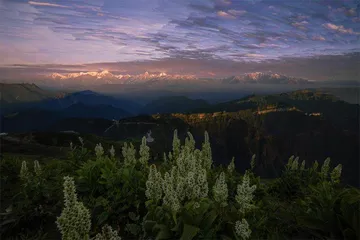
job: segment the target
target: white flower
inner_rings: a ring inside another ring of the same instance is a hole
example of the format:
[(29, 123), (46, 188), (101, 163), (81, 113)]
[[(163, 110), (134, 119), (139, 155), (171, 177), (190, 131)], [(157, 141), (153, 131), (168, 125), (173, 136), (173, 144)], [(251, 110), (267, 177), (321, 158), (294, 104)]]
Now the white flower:
[(119, 237), (117, 231), (113, 230), (111, 227), (111, 226), (106, 225), (102, 227), (102, 232), (96, 235), (94, 240), (121, 240), (121, 237)]
[[(190, 132), (185, 141), (185, 145), (181, 146), (178, 138), (177, 137), (177, 131), (174, 132), (173, 147), (173, 152), (169, 154), (169, 161), (172, 165), (171, 169), (166, 172), (162, 181), (163, 201), (163, 205), (169, 207), (174, 214), (183, 206), (184, 201), (197, 201), (202, 198), (206, 198), (208, 195), (208, 191), (207, 170), (204, 165), (208, 167), (211, 166), (212, 158), (207, 155), (212, 152), (208, 144), (203, 145), (203, 152), (195, 148), (195, 141)], [(148, 190), (152, 187), (151, 182), (153, 177), (149, 175)], [(148, 196), (150, 196), (150, 189), (148, 192)]]
[(208, 170), (209, 169), (211, 168), (212, 164), (212, 153), (210, 144), (209, 137), (208, 133), (205, 130), (205, 139), (203, 144), (202, 145), (203, 163), (203, 167)]
[(150, 200), (150, 199), (156, 201), (160, 200), (162, 197), (163, 192), (162, 191), (162, 182), (161, 173), (157, 171), (156, 167), (154, 164), (150, 166), (149, 172), (148, 179), (146, 183), (146, 189), (145, 193), (146, 197)]
[(110, 155), (113, 159), (115, 156), (115, 150), (113, 146), (114, 145), (112, 145), (109, 151), (110, 153)]
[(240, 221), (238, 221), (236, 222), (235, 229), (236, 234), (241, 237), (241, 238), (245, 240), (250, 238), (252, 232), (246, 219), (242, 219), (241, 223)]
[(140, 146), (140, 150), (139, 152), (140, 156), (139, 161), (142, 165), (146, 165), (147, 166), (149, 158), (150, 158), (150, 154), (149, 152), (150, 148), (146, 145), (146, 137), (143, 137), (142, 140), (142, 144)]
[(237, 202), (240, 206), (239, 210), (241, 213), (245, 213), (246, 211), (251, 209), (255, 206), (251, 203), (253, 199), (253, 193), (256, 189), (256, 185), (254, 185), (250, 187), (250, 181), (247, 171), (243, 177), (242, 185), (238, 184), (237, 189), (237, 194), (235, 197), (235, 198)]
[(235, 168), (234, 157), (233, 157), (229, 165), (228, 164), (228, 168), (227, 168), (229, 173), (232, 174), (234, 172)]
[(341, 174), (342, 170), (342, 165), (340, 164), (338, 164), (333, 170), (330, 175), (331, 175), (331, 180), (336, 183), (339, 183), (340, 181)]
[(288, 162), (286, 166), (286, 167), (289, 171), (292, 167), (293, 162), (294, 158), (293, 154), (288, 160)]
[(129, 146), (125, 141), (123, 148), (122, 149), (122, 154), (124, 158), (124, 162), (125, 166), (132, 166), (136, 164), (136, 160), (135, 153), (136, 155), (136, 150), (132, 144), (131, 142)]
[(176, 159), (178, 157), (180, 153), (180, 149), (181, 145), (180, 140), (178, 137), (177, 130), (174, 130), (173, 141), (172, 148), (173, 146), (173, 154)]
[(305, 160), (303, 160), (300, 167), (300, 170), (305, 170)]
[(29, 172), (28, 170), (26, 161), (23, 161), (21, 166), (20, 173), (20, 177), (23, 181), (29, 176)]
[(252, 157), (251, 161), (250, 162), (251, 169), (252, 171), (255, 167), (255, 160), (256, 156), (255, 153)]
[(36, 161), (35, 159), (34, 164), (34, 171), (36, 176), (40, 176), (41, 174), (41, 167), (37, 159)]
[(96, 145), (95, 149), (95, 153), (98, 158), (102, 156), (104, 154), (104, 150), (101, 144), (102, 143), (100, 143)]
[(227, 206), (228, 190), (227, 185), (225, 179), (225, 174), (223, 171), (218, 178), (217, 177), (216, 182), (214, 186), (213, 185), (213, 190), (214, 200), (219, 203), (223, 206)]
[(56, 223), (62, 235), (62, 240), (77, 240), (88, 239), (91, 226), (91, 222), (90, 213), (88, 209), (86, 209), (83, 203), (77, 201), (77, 197), (73, 178), (66, 176), (64, 179), (64, 195), (65, 207), (60, 215), (57, 219)]
[(312, 168), (314, 172), (315, 171), (316, 171), (319, 165), (317, 161), (315, 161)]
[(296, 157), (294, 161), (293, 161), (291, 166), (291, 170), (298, 170), (299, 166), (298, 162), (299, 158), (300, 157)]
[(324, 162), (321, 169), (321, 175), (325, 178), (326, 178), (330, 168), (330, 158), (327, 158)]
[(84, 146), (84, 142), (82, 137), (78, 137), (79, 141), (80, 142), (82, 146)]

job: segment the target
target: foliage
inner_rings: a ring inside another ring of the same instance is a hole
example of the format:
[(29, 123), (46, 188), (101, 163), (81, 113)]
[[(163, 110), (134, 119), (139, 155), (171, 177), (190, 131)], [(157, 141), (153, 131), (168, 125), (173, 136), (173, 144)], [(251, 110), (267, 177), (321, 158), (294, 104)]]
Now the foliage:
[[(71, 146), (68, 161), (54, 160), (44, 162), (32, 159), (17, 159), (13, 158), (1, 159), (1, 184), (7, 187), (0, 192), (9, 198), (7, 202), (2, 195), (1, 224), (1, 237), (8, 239), (58, 239), (61, 232), (62, 239), (83, 239), (106, 240), (127, 239), (288, 239), (294, 238), (311, 239), (358, 239), (360, 235), (359, 228), (360, 220), (360, 190), (342, 185), (342, 165), (332, 166), (329, 157), (321, 165), (316, 161), (311, 165), (298, 157), (291, 156), (279, 177), (275, 179), (262, 179), (254, 173), (260, 166), (259, 158), (254, 155), (246, 165), (250, 167), (243, 174), (238, 171), (238, 165), (243, 164), (233, 158), (227, 166), (214, 166), (212, 158), (211, 139), (206, 131), (203, 143), (196, 145), (193, 135), (189, 132), (183, 143), (179, 138), (178, 132), (174, 131), (171, 151), (163, 153), (163, 160), (151, 163), (151, 151), (144, 137), (138, 145), (127, 143), (118, 151), (117, 147), (97, 144), (92, 151), (85, 148), (83, 139), (79, 137), (80, 147)], [(65, 203), (61, 203), (63, 187)]]

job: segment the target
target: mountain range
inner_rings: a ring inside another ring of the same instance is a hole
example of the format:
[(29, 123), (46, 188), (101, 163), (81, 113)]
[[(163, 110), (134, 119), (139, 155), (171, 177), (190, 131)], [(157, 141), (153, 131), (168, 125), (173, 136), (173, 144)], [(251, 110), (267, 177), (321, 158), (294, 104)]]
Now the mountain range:
[(238, 76), (233, 76), (225, 78), (208, 79), (198, 78), (193, 75), (168, 74), (163, 72), (159, 73), (152, 73), (146, 72), (143, 74), (132, 75), (128, 74), (114, 74), (109, 71), (106, 70), (98, 72), (85, 72), (61, 74), (59, 73), (53, 73), (46, 76), (46, 80), (53, 80), (57, 84), (63, 85), (70, 84), (78, 84), (83, 83), (95, 85), (108, 84), (153, 84), (160, 83), (179, 84), (188, 82), (199, 83), (206, 83), (235, 84), (254, 84), (252, 83), (261, 84), (311, 84), (312, 82), (302, 78), (297, 78), (280, 74), (256, 72), (243, 74)]
[(8, 114), (12, 112), (20, 111), (28, 109), (39, 109), (53, 111), (58, 111), (63, 110), (77, 104), (83, 104), (90, 107), (93, 106), (102, 105), (120, 109), (125, 112), (124, 116), (129, 116), (138, 113), (142, 106), (134, 101), (122, 98), (103, 95), (89, 90), (73, 92), (53, 91), (43, 89), (34, 84), (23, 84), (1, 84), (0, 101), (1, 105), (0, 109), (0, 113), (4, 114)]
[(248, 73), (241, 76), (233, 76), (228, 78), (222, 79), (223, 84), (224, 83), (235, 84), (241, 83), (246, 84), (244, 83), (269, 84), (310, 84), (314, 82), (312, 82), (302, 78), (298, 78), (279, 74), (265, 73), (259, 72), (255, 72), (253, 73)]
[[(188, 130), (192, 132), (196, 141), (200, 143), (205, 129), (210, 134), (214, 161), (219, 164), (229, 164), (223, 159), (231, 159), (234, 155), (238, 166), (242, 171), (248, 167), (248, 162), (242, 159), (248, 159), (254, 154), (258, 155), (259, 167), (257, 171), (262, 174), (271, 176), (278, 173), (281, 167), (291, 154), (296, 154), (302, 159), (315, 159), (320, 160), (330, 156), (335, 164), (340, 163), (344, 165), (344, 175), (353, 184), (358, 183), (358, 178), (352, 171), (359, 166), (359, 105), (347, 103), (332, 94), (315, 89), (262, 95), (255, 94), (218, 104), (209, 104), (205, 101), (190, 99), (180, 96), (160, 98), (141, 107), (139, 111), (148, 114), (134, 116), (125, 111), (125, 105), (118, 107), (108, 104), (95, 104), (97, 99), (106, 98), (100, 94), (89, 91), (84, 91), (70, 94), (73, 98), (82, 100), (64, 108), (52, 109), (29, 108), (2, 116), (0, 131), (8, 133), (10, 137), (18, 133), (34, 132), (35, 142), (40, 132), (63, 132), (75, 131), (82, 135), (89, 134), (116, 141), (130, 141), (137, 145), (146, 133), (151, 130), (155, 142), (151, 144), (152, 156), (168, 151), (171, 147), (171, 134), (177, 128), (182, 141)], [(19, 151), (17, 146), (10, 142), (2, 148), (10, 151), (10, 145), (14, 152)], [(56, 140), (56, 133), (43, 140), (47, 145)], [(68, 146), (68, 142), (63, 142), (61, 146)], [(111, 119), (116, 117), (117, 121)]]

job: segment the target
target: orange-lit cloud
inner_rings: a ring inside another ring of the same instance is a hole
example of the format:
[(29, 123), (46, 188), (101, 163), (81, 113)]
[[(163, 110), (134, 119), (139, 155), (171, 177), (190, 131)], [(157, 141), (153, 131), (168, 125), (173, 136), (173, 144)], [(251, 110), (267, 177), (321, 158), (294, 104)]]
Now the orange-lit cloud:
[(318, 41), (325, 41), (326, 39), (322, 36), (313, 36), (312, 39)]
[(232, 15), (224, 11), (218, 11), (217, 14), (220, 18), (221, 17), (234, 19), (236, 18)]
[(324, 27), (328, 29), (336, 31), (340, 33), (347, 34), (353, 34), (357, 35), (360, 34), (360, 32), (354, 32), (353, 29), (349, 28), (347, 29), (342, 25), (336, 25), (331, 23), (330, 23), (323, 24)]

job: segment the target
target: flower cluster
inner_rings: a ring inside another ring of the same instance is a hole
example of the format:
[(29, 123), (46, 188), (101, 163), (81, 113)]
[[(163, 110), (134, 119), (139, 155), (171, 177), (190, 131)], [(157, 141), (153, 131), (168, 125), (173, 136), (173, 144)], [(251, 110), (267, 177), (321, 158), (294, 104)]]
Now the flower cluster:
[(134, 166), (136, 163), (136, 158), (135, 153), (136, 155), (136, 150), (133, 145), (133, 144), (130, 143), (129, 145), (126, 143), (124, 143), (124, 145), (122, 149), (122, 154), (124, 158), (124, 164), (126, 167), (129, 166)]
[(36, 176), (40, 176), (41, 174), (41, 167), (38, 160), (35, 160), (34, 163), (34, 171)]
[(254, 154), (251, 159), (250, 164), (251, 169), (252, 171), (255, 167), (255, 161), (256, 155)]
[(176, 167), (172, 167), (174, 168), (169, 172), (165, 172), (164, 178), (162, 182), (162, 187), (164, 192), (163, 205), (169, 207), (173, 213), (177, 213), (181, 207), (180, 202), (183, 198), (183, 192), (185, 184), (182, 180), (183, 179), (179, 179), (179, 181), (176, 181), (177, 175)]
[(142, 144), (140, 145), (140, 149), (139, 153), (140, 155), (139, 162), (143, 165), (147, 166), (149, 158), (150, 158), (150, 154), (149, 152), (150, 148), (148, 147), (146, 143), (147, 142), (146, 139), (145, 135), (142, 139)]
[(173, 152), (173, 156), (175, 159), (179, 156), (180, 152), (181, 142), (180, 144), (180, 139), (178, 137), (177, 130), (174, 130), (173, 143), (172, 142)]
[(245, 239), (249, 239), (252, 232), (246, 219), (242, 219), (242, 221), (237, 221), (235, 227), (235, 231), (237, 235), (241, 237), (241, 238), (245, 240)]
[(326, 178), (328, 174), (330, 167), (330, 158), (326, 158), (324, 162), (321, 169), (321, 176), (324, 178)]
[(169, 154), (169, 159), (172, 164), (171, 169), (165, 173), (163, 178), (160, 181), (161, 175), (155, 171), (154, 167), (150, 168), (149, 178), (147, 184), (147, 197), (154, 200), (157, 200), (161, 198), (160, 190), (157, 186), (161, 181), (163, 196), (162, 200), (164, 206), (170, 208), (173, 213), (177, 213), (186, 200), (196, 202), (203, 198), (207, 198), (208, 194), (207, 169), (211, 167), (212, 163), (211, 154), (211, 150), (207, 133), (205, 133), (205, 142), (203, 145), (203, 150), (195, 149), (195, 141), (191, 133), (188, 133), (184, 146), (181, 146), (180, 141), (177, 136), (177, 130), (174, 131), (173, 146), (173, 152)]
[(161, 173), (157, 171), (156, 167), (155, 165), (151, 165), (149, 171), (148, 179), (146, 182), (146, 189), (145, 194), (148, 199), (156, 202), (160, 200), (162, 197), (162, 180)]
[(303, 160), (300, 167), (300, 171), (301, 169), (302, 171), (305, 170), (305, 160)]
[(102, 156), (103, 156), (104, 152), (104, 150), (101, 144), (102, 143), (100, 143), (96, 145), (95, 150), (96, 157), (99, 158)]
[[(21, 180), (26, 183), (34, 176), (29, 170), (27, 166), (27, 165), (26, 161), (23, 161), (21, 167), (20, 171), (20, 175), (19, 175)], [(42, 172), (42, 170), (40, 164), (38, 160), (35, 160), (34, 163), (34, 172), (36, 177), (40, 177)]]
[(90, 211), (80, 202), (78, 202), (77, 197), (75, 186), (73, 178), (66, 176), (64, 179), (64, 197), (65, 207), (60, 215), (57, 219), (56, 223), (62, 235), (62, 240), (81, 240), (89, 238), (89, 233), (91, 226)]
[(110, 225), (106, 225), (102, 227), (102, 232), (97, 234), (94, 239), (95, 240), (121, 240), (121, 237), (119, 237), (117, 231), (113, 230)]
[(115, 158), (115, 150), (113, 146), (114, 145), (112, 145), (109, 151), (111, 158)]
[(20, 173), (20, 178), (24, 181), (28, 178), (29, 174), (29, 170), (28, 170), (26, 161), (23, 161), (21, 166)]
[(295, 171), (299, 169), (299, 161), (298, 163), (299, 157), (297, 157), (292, 161), (291, 170)]
[(84, 142), (82, 137), (78, 137), (78, 139), (83, 149), (84, 145)]
[(342, 170), (342, 166), (343, 165), (339, 164), (333, 169), (334, 170), (330, 173), (331, 179), (334, 183), (339, 183), (340, 181), (341, 174)]
[(205, 169), (209, 170), (211, 168), (212, 164), (212, 153), (210, 144), (209, 137), (208, 133), (205, 130), (205, 139), (203, 145), (202, 143), (202, 148), (203, 162)]
[(315, 171), (317, 170), (318, 166), (319, 166), (318, 161), (315, 161), (313, 164), (312, 170)]
[(243, 177), (242, 184), (239, 184), (237, 187), (237, 194), (235, 197), (235, 199), (239, 205), (239, 211), (242, 213), (244, 213), (249, 210), (255, 207), (254, 206), (252, 203), (251, 203), (253, 199), (253, 193), (256, 189), (256, 185), (254, 185), (250, 187), (250, 180), (247, 171)]
[(232, 174), (235, 170), (235, 168), (234, 157), (233, 157), (230, 163), (231, 164), (229, 164), (227, 169), (228, 169), (229, 174)]
[(219, 203), (223, 207), (227, 205), (228, 191), (227, 185), (225, 179), (225, 174), (226, 173), (222, 172), (219, 177), (218, 177), (214, 186), (213, 187), (213, 192), (214, 200)]

